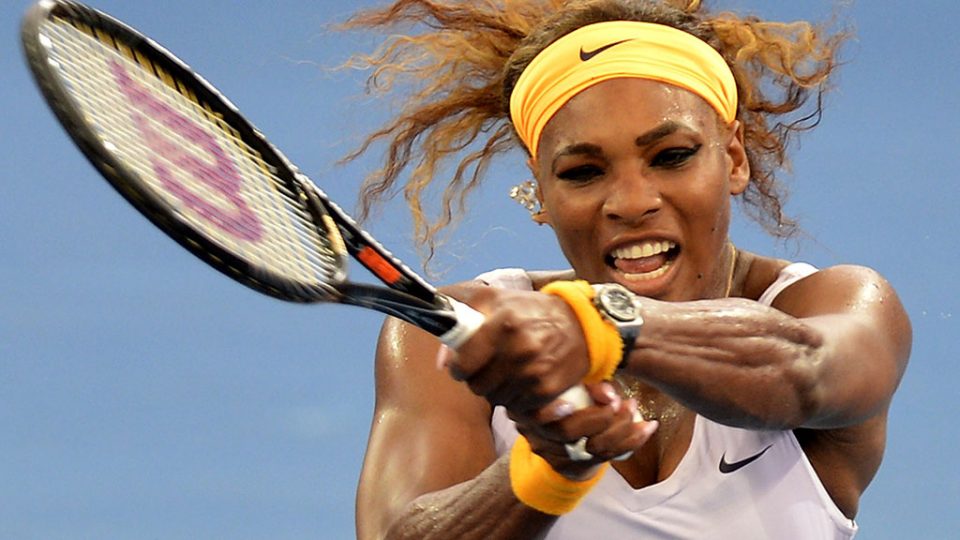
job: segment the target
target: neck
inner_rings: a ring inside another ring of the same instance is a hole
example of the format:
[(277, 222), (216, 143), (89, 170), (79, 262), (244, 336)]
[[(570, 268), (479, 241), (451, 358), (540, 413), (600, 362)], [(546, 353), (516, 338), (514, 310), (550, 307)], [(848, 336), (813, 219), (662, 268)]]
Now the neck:
[(736, 272), (737, 266), (737, 262), (739, 258), (739, 253), (733, 243), (728, 241), (727, 244), (728, 260), (727, 264), (728, 266), (727, 277), (724, 292), (721, 298), (727, 298), (732, 295)]

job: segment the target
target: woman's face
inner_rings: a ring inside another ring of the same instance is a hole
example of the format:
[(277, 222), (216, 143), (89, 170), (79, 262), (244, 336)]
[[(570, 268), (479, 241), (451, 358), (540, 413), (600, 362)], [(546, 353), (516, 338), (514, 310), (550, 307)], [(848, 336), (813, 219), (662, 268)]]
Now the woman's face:
[(726, 248), (730, 214), (730, 197), (746, 189), (750, 173), (737, 124), (725, 127), (710, 106), (695, 94), (671, 85), (643, 79), (625, 78), (602, 82), (573, 97), (550, 121), (542, 133), (538, 158), (530, 164), (538, 181), (544, 221), (552, 226), (565, 255), (580, 278), (593, 282), (619, 282), (642, 296), (675, 301), (717, 297), (723, 295), (731, 263)]

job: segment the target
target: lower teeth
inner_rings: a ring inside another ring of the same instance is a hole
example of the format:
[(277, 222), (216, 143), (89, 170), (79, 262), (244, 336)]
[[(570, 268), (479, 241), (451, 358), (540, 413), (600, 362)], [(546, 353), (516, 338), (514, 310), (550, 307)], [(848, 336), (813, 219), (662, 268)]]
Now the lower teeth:
[(659, 268), (650, 272), (644, 273), (623, 273), (624, 279), (639, 281), (651, 280), (660, 277), (666, 273), (672, 265), (669, 261)]

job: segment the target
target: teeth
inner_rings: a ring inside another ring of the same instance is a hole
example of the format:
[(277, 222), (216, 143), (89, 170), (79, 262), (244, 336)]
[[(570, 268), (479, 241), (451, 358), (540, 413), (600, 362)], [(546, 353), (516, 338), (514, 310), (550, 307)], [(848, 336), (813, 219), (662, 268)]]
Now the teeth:
[(611, 255), (616, 258), (625, 259), (634, 259), (653, 256), (670, 250), (676, 247), (675, 242), (663, 240), (664, 241), (647, 241), (640, 244), (636, 244), (620, 248), (613, 251)]
[(622, 273), (623, 278), (629, 281), (643, 281), (655, 279), (662, 276), (667, 273), (672, 265), (672, 262), (668, 261), (659, 268), (651, 272), (638, 274)]

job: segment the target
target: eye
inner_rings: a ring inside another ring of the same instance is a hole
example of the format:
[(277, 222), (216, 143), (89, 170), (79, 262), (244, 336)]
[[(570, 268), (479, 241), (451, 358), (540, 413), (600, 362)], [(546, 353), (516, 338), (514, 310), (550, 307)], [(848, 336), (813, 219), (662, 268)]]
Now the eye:
[(556, 175), (559, 179), (572, 182), (579, 183), (588, 182), (603, 174), (604, 171), (599, 167), (591, 164), (581, 165), (572, 167), (559, 171)]
[(692, 147), (675, 147), (666, 149), (656, 154), (651, 162), (651, 166), (663, 168), (676, 168), (683, 165), (701, 149), (702, 145), (698, 144)]

